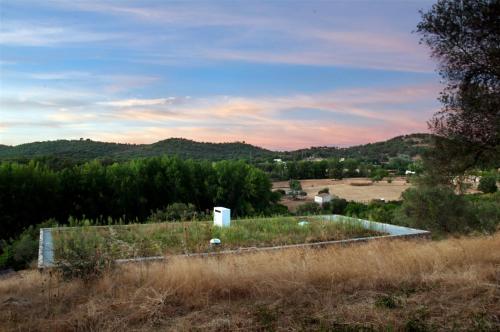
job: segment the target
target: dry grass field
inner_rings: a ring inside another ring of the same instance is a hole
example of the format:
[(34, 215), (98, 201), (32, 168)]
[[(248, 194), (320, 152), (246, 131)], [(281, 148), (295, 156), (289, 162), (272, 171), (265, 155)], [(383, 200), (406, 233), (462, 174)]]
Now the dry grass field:
[[(364, 178), (347, 178), (342, 180), (322, 179), (300, 180), (303, 190), (308, 194), (304, 199), (297, 201), (288, 199), (284, 199), (281, 203), (289, 207), (291, 211), (295, 210), (297, 206), (305, 202), (313, 200), (318, 191), (324, 188), (329, 188), (329, 192), (332, 194), (350, 201), (364, 202), (368, 202), (374, 199), (378, 199), (383, 198), (387, 200), (397, 200), (401, 199), (401, 193), (411, 186), (404, 178), (396, 178), (390, 183), (385, 181), (376, 182), (368, 186), (359, 186), (351, 185), (351, 183), (365, 183), (371, 180)], [(278, 182), (273, 182), (273, 189), (289, 189), (288, 181), (280, 181)]]
[(0, 331), (226, 331), (305, 331), (318, 330), (329, 331), (388, 330), (427, 331), (433, 330), (480, 331), (498, 331), (500, 327), (500, 233), (492, 236), (434, 241), (381, 241), (350, 247), (340, 247), (317, 250), (294, 250), (205, 258), (180, 258), (160, 263), (124, 265), (87, 284), (79, 280), (63, 281), (51, 274), (28, 271), (0, 280)]

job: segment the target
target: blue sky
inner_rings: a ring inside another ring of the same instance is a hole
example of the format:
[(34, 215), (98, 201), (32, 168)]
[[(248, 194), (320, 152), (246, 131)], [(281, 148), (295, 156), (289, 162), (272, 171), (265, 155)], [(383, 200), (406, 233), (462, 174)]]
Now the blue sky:
[(136, 143), (148, 143), (171, 137), (181, 137), (212, 142), (243, 141), (273, 149), (283, 150), (322, 145), (345, 146), (381, 140), (402, 134), (427, 131), (426, 122), (439, 107), (437, 99), (441, 86), (427, 48), (418, 44), (418, 36), (412, 32), (419, 20), (418, 10), (429, 8), (432, 2), (420, 1), (62, 1), (3, 1), (0, 5), (0, 143), (12, 145), (41, 140), (90, 138), (96, 140)]

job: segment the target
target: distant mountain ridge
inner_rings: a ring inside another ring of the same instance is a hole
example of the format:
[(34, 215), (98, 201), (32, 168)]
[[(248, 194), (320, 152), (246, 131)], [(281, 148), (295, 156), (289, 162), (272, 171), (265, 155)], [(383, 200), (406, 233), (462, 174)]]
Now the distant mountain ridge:
[(103, 159), (124, 160), (165, 155), (174, 155), (184, 159), (196, 159), (217, 160), (230, 159), (269, 160), (275, 158), (291, 159), (295, 160), (311, 158), (327, 158), (334, 157), (355, 158), (379, 160), (404, 154), (413, 157), (423, 152), (430, 142), (432, 136), (428, 134), (412, 134), (395, 137), (386, 141), (366, 144), (346, 148), (328, 147), (314, 147), (292, 151), (280, 152), (272, 151), (243, 142), (219, 143), (199, 142), (182, 138), (171, 138), (150, 144), (130, 144), (93, 141), (89, 139), (71, 140), (60, 140), (28, 143), (15, 146), (0, 145), (0, 160), (13, 160), (45, 157), (81, 160)]

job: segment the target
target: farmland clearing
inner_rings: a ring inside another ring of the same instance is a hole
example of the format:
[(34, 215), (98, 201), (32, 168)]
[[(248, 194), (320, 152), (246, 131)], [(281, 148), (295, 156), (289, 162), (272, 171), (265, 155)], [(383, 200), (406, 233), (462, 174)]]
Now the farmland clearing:
[[(296, 200), (285, 198), (280, 202), (287, 206), (291, 211), (295, 211), (298, 205), (308, 202), (312, 202), (318, 191), (324, 188), (328, 188), (330, 194), (335, 195), (346, 200), (366, 203), (374, 199), (379, 199), (383, 198), (387, 201), (394, 200), (400, 200), (402, 192), (411, 187), (411, 184), (406, 182), (405, 178), (394, 178), (391, 183), (385, 180), (371, 183), (370, 185), (355, 185), (358, 184), (366, 184), (372, 181), (366, 178), (347, 178), (342, 180), (322, 179), (318, 179), (300, 180), (303, 191), (307, 193), (306, 197)], [(289, 189), (288, 181), (278, 181), (273, 183), (273, 190), (281, 189), (285, 190)]]

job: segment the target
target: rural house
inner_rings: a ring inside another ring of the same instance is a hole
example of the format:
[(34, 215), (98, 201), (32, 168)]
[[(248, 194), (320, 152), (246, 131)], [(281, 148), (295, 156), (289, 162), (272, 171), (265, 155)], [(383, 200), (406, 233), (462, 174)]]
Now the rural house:
[(331, 201), (332, 198), (330, 194), (328, 193), (323, 193), (315, 195), (314, 200), (316, 203), (321, 204)]

